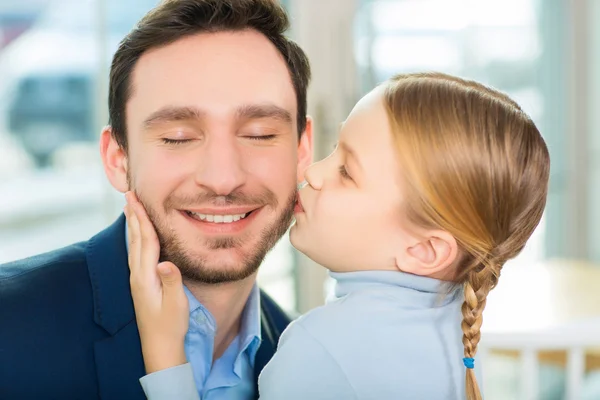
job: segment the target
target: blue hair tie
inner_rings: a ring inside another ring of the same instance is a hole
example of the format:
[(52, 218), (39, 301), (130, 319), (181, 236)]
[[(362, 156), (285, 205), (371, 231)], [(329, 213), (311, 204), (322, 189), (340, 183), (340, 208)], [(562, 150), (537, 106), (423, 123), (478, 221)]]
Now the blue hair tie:
[(463, 362), (466, 368), (469, 369), (473, 369), (474, 367), (474, 358), (463, 358)]

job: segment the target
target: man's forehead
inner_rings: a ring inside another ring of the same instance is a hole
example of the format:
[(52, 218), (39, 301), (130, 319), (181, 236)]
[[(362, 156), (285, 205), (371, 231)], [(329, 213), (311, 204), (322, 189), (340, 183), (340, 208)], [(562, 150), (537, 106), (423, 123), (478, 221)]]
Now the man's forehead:
[[(131, 94), (130, 100), (139, 95), (144, 101), (157, 102), (163, 100), (168, 102), (179, 101), (186, 103), (205, 100), (215, 104), (220, 102), (246, 104), (251, 103), (274, 102), (283, 107), (295, 109), (295, 93), (290, 74), (283, 59), (268, 39), (257, 33), (253, 35), (240, 32), (234, 33), (223, 33), (217, 34), (206, 34), (185, 38), (168, 46), (150, 51), (142, 56), (132, 72), (130, 83)], [(248, 49), (244, 41), (262, 43), (262, 50), (258, 48)], [(213, 44), (230, 44), (219, 48)], [(231, 41), (237, 37), (243, 42)]]
[(140, 57), (133, 71), (134, 76), (144, 77), (148, 75), (155, 79), (166, 78), (165, 74), (171, 78), (176, 77), (175, 72), (190, 72), (185, 78), (201, 78), (206, 77), (208, 81), (231, 79), (246, 80), (252, 79), (260, 81), (274, 81), (287, 78), (291, 86), (291, 78), (285, 62), (282, 56), (272, 43), (263, 34), (253, 31), (205, 33), (182, 38), (168, 45), (148, 50)]

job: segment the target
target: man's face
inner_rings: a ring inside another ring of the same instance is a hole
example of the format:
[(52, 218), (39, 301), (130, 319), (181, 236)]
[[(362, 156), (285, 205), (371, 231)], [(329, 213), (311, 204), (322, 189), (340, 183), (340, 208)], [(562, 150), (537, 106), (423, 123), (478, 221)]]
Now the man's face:
[(185, 279), (207, 283), (219, 283), (243, 279), (254, 274), (266, 254), (286, 231), (292, 219), (298, 178), (297, 169), (310, 162), (310, 132), (299, 141), (296, 122), (297, 108), (295, 93), (285, 61), (268, 39), (254, 31), (201, 34), (185, 38), (167, 46), (149, 51), (140, 58), (131, 77), (132, 95), (126, 106), (128, 154), (123, 154), (123, 168), (127, 182), (122, 186), (124, 176), (112, 176), (111, 181), (118, 189), (133, 190), (145, 207), (155, 227), (161, 243), (161, 259), (173, 262), (181, 269)]

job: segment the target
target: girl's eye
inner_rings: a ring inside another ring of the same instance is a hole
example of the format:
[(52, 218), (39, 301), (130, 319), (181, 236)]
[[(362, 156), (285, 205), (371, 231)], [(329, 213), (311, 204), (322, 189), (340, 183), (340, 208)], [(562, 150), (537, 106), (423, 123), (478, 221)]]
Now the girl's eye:
[(343, 179), (350, 179), (351, 181), (352, 177), (348, 174), (346, 167), (344, 165), (340, 165), (338, 169), (339, 169), (339, 172)]

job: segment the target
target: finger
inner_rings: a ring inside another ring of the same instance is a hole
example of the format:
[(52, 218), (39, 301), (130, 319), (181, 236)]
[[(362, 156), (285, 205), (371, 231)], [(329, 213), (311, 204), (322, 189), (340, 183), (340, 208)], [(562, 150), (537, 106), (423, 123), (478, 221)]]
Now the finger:
[(156, 267), (159, 261), (160, 249), (160, 244), (153, 225), (150, 220), (142, 204), (136, 201), (132, 206), (138, 223), (141, 242), (140, 251), (140, 265), (143, 272), (149, 274), (156, 274)]
[(126, 237), (129, 246), (130, 246), (133, 239), (132, 232), (134, 228), (132, 224), (132, 219), (136, 216), (131, 214), (133, 214), (130, 204), (126, 204), (123, 209), (124, 214), (126, 218), (127, 230), (127, 239)]
[(139, 202), (138, 201), (137, 197), (133, 191), (127, 191), (126, 193), (125, 191), (125, 196), (127, 203), (132, 205), (133, 204), (137, 202)]
[(126, 218), (126, 224), (127, 226), (126, 235), (128, 254), (128, 266), (131, 272), (133, 260), (132, 253), (134, 253), (128, 250), (132, 248), (132, 235), (131, 214), (130, 208), (128, 204), (127, 203), (124, 207), (123, 211)]
[(174, 313), (181, 312), (189, 313), (189, 304), (183, 288), (182, 278), (181, 273), (177, 267), (171, 262), (163, 262), (157, 265), (157, 270), (160, 277), (163, 289), (163, 306)]
[(130, 270), (135, 271), (135, 272), (140, 271), (141, 247), (141, 238), (140, 227), (138, 219), (136, 213), (135, 213), (131, 204), (127, 204), (127, 214), (129, 243), (128, 256)]
[(126, 200), (127, 198), (127, 203), (133, 206), (134, 206), (137, 204), (138, 204), (143, 207), (142, 203), (140, 201), (134, 191), (127, 191), (125, 194)]

